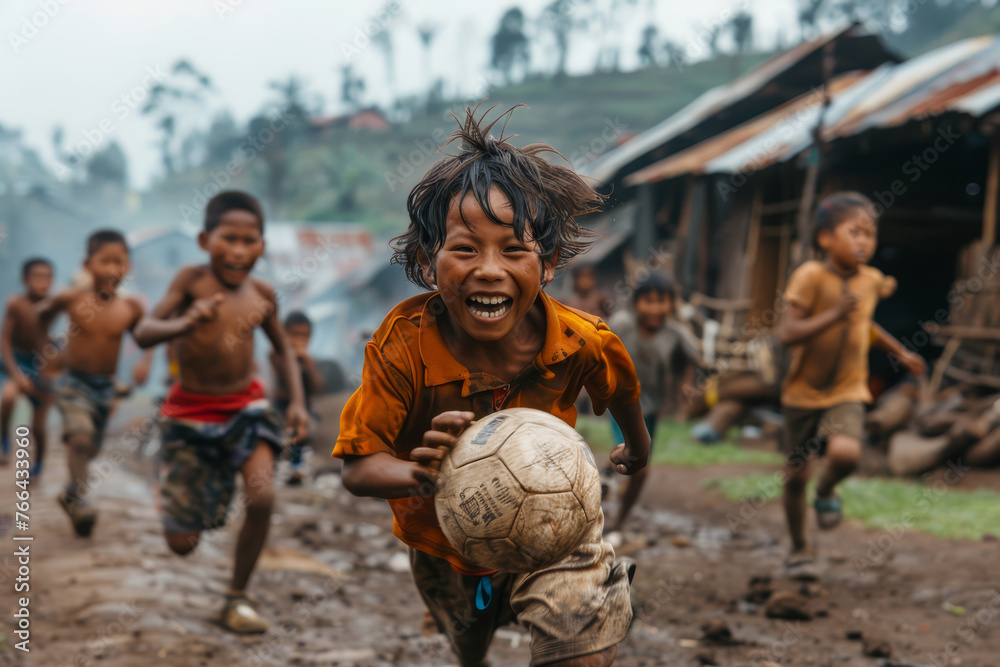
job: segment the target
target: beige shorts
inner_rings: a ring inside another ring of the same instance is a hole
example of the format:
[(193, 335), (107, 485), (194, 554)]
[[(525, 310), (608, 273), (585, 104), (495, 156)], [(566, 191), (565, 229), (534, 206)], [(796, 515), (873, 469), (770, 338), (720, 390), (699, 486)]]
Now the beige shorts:
[(811, 455), (824, 456), (829, 438), (841, 434), (861, 441), (864, 431), (865, 405), (859, 402), (847, 402), (823, 409), (803, 409), (784, 406), (783, 411), (786, 420), (783, 447), (786, 457), (790, 460), (807, 460)]
[(494, 632), (503, 625), (519, 622), (530, 630), (531, 667), (596, 653), (616, 645), (624, 639), (632, 619), (630, 598), (631, 560), (615, 561), (614, 550), (602, 537), (603, 521), (599, 521), (574, 552), (555, 564), (530, 573), (497, 573), (487, 577), (461, 575), (445, 560), (411, 549), (411, 565), (416, 585), (440, 631), (447, 635), (462, 664), (476, 664), (484, 659)]

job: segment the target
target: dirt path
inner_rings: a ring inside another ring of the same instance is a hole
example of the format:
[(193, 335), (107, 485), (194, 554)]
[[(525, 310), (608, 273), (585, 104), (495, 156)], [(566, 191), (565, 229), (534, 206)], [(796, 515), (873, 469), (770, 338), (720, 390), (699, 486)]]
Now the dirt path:
[[(51, 667), (105, 665), (113, 667), (275, 665), (454, 665), (442, 637), (421, 635), (422, 608), (411, 580), (403, 547), (391, 534), (391, 516), (384, 501), (356, 499), (340, 488), (338, 475), (325, 474), (303, 488), (281, 487), (268, 548), (250, 588), (274, 624), (269, 634), (245, 639), (222, 631), (213, 621), (229, 578), (232, 546), (241, 515), (184, 559), (170, 554), (163, 543), (151, 485), (119, 438), (109, 437), (104, 455), (106, 478), (94, 488), (101, 514), (93, 539), (76, 539), (55, 500), (65, 476), (62, 448), (53, 447), (44, 483), (31, 489), (31, 654), (15, 651), (12, 525), (2, 517), (13, 512), (12, 468), (0, 469), (0, 526), (4, 526), (0, 553), (4, 644), (0, 644), (0, 663)], [(748, 472), (748, 467), (697, 470), (656, 468), (623, 550), (640, 563), (635, 583), (637, 618), (615, 664), (625, 666), (720, 664), (732, 667), (747, 665), (952, 665), (994, 667), (1000, 663), (1000, 572), (997, 542), (951, 542), (911, 533), (864, 529), (850, 522), (820, 537), (821, 560), (828, 573), (820, 585), (807, 590), (811, 621), (767, 619), (760, 607), (745, 600), (750, 578), (777, 575), (785, 552), (783, 525), (777, 504), (738, 506), (701, 487), (705, 479)], [(499, 634), (490, 653), (494, 667), (528, 664), (527, 633), (512, 626)], [(862, 655), (862, 641), (848, 639), (849, 631), (889, 642), (893, 663)], [(732, 646), (704, 640), (702, 626), (714, 620), (725, 624), (735, 640)], [(139, 414), (137, 406), (123, 406), (118, 425)], [(798, 592), (799, 586), (775, 578), (770, 588)]]

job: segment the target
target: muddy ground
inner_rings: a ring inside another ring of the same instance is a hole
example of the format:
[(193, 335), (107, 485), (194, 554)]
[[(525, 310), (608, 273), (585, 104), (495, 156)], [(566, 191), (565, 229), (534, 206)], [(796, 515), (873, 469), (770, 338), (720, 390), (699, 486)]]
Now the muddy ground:
[[(455, 664), (442, 636), (421, 633), (422, 607), (409, 573), (403, 545), (391, 535), (391, 515), (384, 501), (354, 498), (342, 489), (334, 471), (323, 472), (300, 489), (280, 485), (269, 545), (250, 587), (274, 625), (267, 635), (243, 638), (225, 632), (213, 622), (229, 579), (233, 540), (242, 516), (207, 540), (187, 559), (170, 554), (163, 542), (148, 468), (119, 435), (150, 407), (136, 401), (121, 407), (108, 440), (94, 495), (101, 514), (92, 539), (76, 538), (55, 499), (66, 477), (62, 447), (54, 447), (42, 482), (32, 487), (29, 531), (15, 530), (12, 467), (0, 469), (0, 603), (3, 616), (0, 664), (60, 667), (73, 665), (206, 667), (272, 665), (442, 666)], [(769, 469), (761, 466), (717, 466), (699, 470), (656, 467), (621, 550), (638, 561), (635, 591), (636, 620), (615, 664), (627, 667), (662, 665), (862, 665), (995, 667), (1000, 664), (1000, 543), (951, 541), (898, 530), (868, 529), (851, 522), (819, 537), (820, 560), (827, 572), (820, 584), (807, 588), (778, 578), (787, 544), (779, 504), (734, 503), (701, 486), (705, 480)], [(14, 649), (16, 563), (12, 534), (30, 535), (30, 654)], [(528, 664), (527, 633), (514, 625), (500, 632), (490, 652), (491, 665), (499, 667)], [(761, 602), (769, 590), (804, 593), (809, 621), (766, 618)], [(994, 475), (966, 474), (956, 487), (998, 486)], [(890, 658), (869, 657), (881, 644), (892, 653)], [(330, 465), (322, 453), (314, 457), (314, 469)]]

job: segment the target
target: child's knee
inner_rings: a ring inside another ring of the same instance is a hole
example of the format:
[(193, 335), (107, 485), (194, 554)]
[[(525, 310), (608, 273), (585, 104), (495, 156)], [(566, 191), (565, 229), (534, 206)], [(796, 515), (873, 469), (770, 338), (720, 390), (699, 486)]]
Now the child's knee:
[(274, 492), (269, 490), (261, 492), (250, 500), (247, 506), (247, 519), (252, 522), (265, 522), (269, 520), (273, 510), (274, 502)]
[(65, 439), (67, 445), (74, 454), (84, 455), (89, 457), (93, 456), (95, 450), (93, 438), (91, 434), (81, 433), (73, 433), (67, 435)]
[(168, 546), (175, 553), (179, 555), (186, 555), (193, 551), (199, 543), (200, 531), (184, 533), (169, 533), (165, 535)]
[(859, 440), (855, 438), (847, 436), (835, 436), (830, 439), (827, 449), (827, 458), (830, 463), (838, 466), (847, 467), (856, 467), (860, 461), (861, 455), (861, 444)]

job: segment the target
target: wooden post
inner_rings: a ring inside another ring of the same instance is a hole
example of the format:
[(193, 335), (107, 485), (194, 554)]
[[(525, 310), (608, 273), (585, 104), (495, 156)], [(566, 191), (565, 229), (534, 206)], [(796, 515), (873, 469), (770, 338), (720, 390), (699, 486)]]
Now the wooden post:
[(988, 252), (996, 242), (996, 230), (998, 187), (998, 180), (1000, 180), (1000, 135), (994, 135), (990, 149), (987, 179), (984, 202), (982, 233), (982, 240), (983, 248)]
[(746, 298), (750, 296), (752, 277), (755, 268), (760, 240), (760, 232), (762, 213), (762, 188), (759, 178), (756, 183), (750, 213), (750, 221), (746, 243), (746, 248), (743, 287), (739, 297)]

